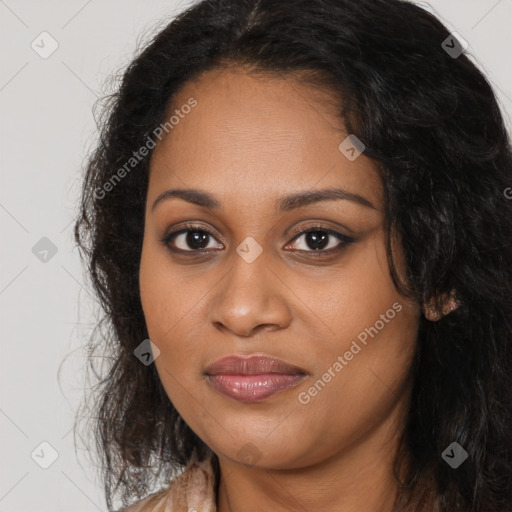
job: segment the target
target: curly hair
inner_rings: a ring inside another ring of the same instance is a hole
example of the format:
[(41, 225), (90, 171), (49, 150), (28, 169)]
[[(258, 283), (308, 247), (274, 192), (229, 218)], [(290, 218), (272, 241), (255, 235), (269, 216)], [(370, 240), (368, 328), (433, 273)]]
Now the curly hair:
[[(148, 335), (141, 303), (138, 278), (144, 229), (144, 215), (151, 150), (113, 185), (112, 178), (169, 116), (173, 98), (181, 87), (207, 71), (243, 66), (255, 73), (279, 74), (335, 93), (340, 102), (339, 116), (348, 132), (365, 142), (365, 155), (378, 164), (384, 191), (388, 263), (396, 287), (421, 305), (454, 291), (459, 307), (435, 323), (421, 317), (411, 374), (412, 396), (395, 466), (400, 492), (395, 511), (463, 512), (509, 512), (512, 508), (512, 202), (504, 191), (512, 185), (512, 147), (499, 105), (490, 83), (465, 52), (450, 55), (443, 44), (452, 34), (434, 15), (406, 0), (203, 0), (183, 11), (154, 36), (123, 72), (118, 90), (105, 98), (99, 129), (99, 142), (87, 159), (74, 235), (104, 316), (89, 339), (91, 367), (98, 359), (108, 364), (95, 385), (93, 429), (109, 511), (117, 497), (124, 505), (142, 496), (186, 465), (195, 452), (201, 460), (212, 452), (182, 419), (164, 391), (154, 365), (143, 366), (133, 352)], [(469, 460), (454, 470), (440, 456), (454, 440), (467, 450)], [(398, 234), (406, 261), (406, 278), (401, 280), (396, 270), (391, 241)], [(398, 478), (406, 453), (410, 454), (406, 479)]]

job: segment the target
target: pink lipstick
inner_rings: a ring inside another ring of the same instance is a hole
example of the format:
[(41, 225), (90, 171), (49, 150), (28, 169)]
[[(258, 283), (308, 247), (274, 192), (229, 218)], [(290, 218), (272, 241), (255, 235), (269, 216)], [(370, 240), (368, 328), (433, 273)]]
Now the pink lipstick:
[(212, 387), (222, 394), (243, 402), (256, 402), (267, 398), (282, 390), (287, 389), (295, 385), (304, 378), (307, 372), (301, 368), (269, 356), (256, 355), (248, 357), (233, 355), (221, 359), (208, 366), (205, 372)]

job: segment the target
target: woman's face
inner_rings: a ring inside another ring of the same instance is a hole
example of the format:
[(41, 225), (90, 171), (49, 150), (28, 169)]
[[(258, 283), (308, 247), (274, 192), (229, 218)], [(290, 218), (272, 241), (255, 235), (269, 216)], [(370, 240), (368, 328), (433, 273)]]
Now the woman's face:
[[(175, 119), (152, 155), (140, 273), (141, 300), (150, 338), (161, 352), (154, 362), (169, 398), (188, 425), (221, 459), (274, 468), (297, 468), (329, 459), (379, 435), (395, 433), (408, 397), (407, 375), (415, 346), (420, 307), (401, 296), (393, 285), (386, 260), (382, 188), (375, 164), (353, 146), (333, 115), (328, 96), (288, 79), (251, 77), (240, 70), (215, 70), (186, 85), (173, 101)], [(262, 366), (218, 366), (216, 376), (210, 366), (220, 359), (232, 355), (243, 357), (257, 355), (281, 360), (291, 366), (284, 369), (264, 361)], [(154, 206), (156, 198), (169, 189), (197, 190), (213, 199), (196, 205), (197, 194), (179, 197), (170, 195)], [(343, 191), (322, 200), (311, 194), (327, 188)], [(167, 241), (168, 247), (161, 241), (167, 234), (184, 229), (187, 222), (195, 226)], [(285, 198), (307, 193), (301, 201)], [(374, 441), (373, 452), (381, 446)]]

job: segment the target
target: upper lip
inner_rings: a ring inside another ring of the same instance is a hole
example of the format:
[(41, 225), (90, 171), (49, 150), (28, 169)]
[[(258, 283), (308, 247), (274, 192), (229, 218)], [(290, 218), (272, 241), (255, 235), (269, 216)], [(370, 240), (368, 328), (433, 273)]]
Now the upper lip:
[(227, 374), (236, 375), (252, 375), (272, 373), (293, 375), (296, 374), (307, 374), (305, 370), (297, 366), (288, 363), (282, 360), (270, 356), (258, 355), (248, 356), (232, 355), (220, 359), (211, 364), (206, 368), (205, 373), (209, 375)]

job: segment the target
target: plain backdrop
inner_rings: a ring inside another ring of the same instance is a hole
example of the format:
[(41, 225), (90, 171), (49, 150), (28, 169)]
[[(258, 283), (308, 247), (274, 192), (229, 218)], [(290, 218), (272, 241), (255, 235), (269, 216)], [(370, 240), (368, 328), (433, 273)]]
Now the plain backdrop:
[[(94, 102), (105, 90), (105, 79), (128, 64), (140, 42), (147, 40), (149, 34), (191, 3), (166, 0), (70, 0), (66, 1), (0, 0), (0, 40), (2, 47), (0, 71), (1, 147), (0, 225), (2, 229), (0, 287), (2, 354), (0, 365), (0, 512), (87, 512), (106, 511), (102, 486), (96, 470), (80, 446), (75, 446), (72, 429), (76, 410), (84, 395), (85, 344), (94, 324), (94, 300), (85, 286), (84, 273), (72, 237), (72, 227), (77, 208), (82, 162), (95, 141), (95, 126), (92, 110)], [(512, 0), (434, 0), (419, 3), (442, 19), (451, 30), (459, 33), (468, 41), (470, 54), (494, 86), (510, 127), (512, 107), (511, 32)], [(58, 44), (57, 49), (45, 59), (42, 55)]]

